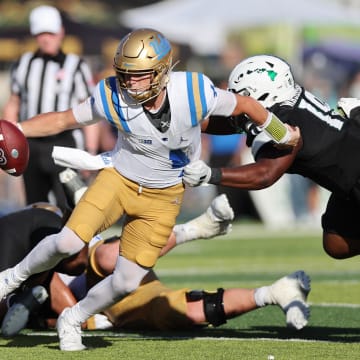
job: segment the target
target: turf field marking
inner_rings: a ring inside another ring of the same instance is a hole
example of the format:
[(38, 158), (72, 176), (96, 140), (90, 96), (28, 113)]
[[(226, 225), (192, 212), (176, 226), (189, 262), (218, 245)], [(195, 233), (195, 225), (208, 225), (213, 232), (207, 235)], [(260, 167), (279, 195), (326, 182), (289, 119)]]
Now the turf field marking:
[(347, 308), (360, 308), (360, 304), (341, 303), (308, 303), (312, 306), (327, 307)]
[[(291, 338), (283, 339), (285, 338), (267, 337), (256, 337), (252, 338), (248, 337), (238, 337), (230, 336), (232, 337), (214, 336), (192, 336), (190, 332), (189, 335), (148, 335), (107, 331), (93, 331), (95, 332), (89, 331), (82, 334), (82, 338), (101, 337), (122, 338), (132, 340), (197, 340), (208, 341), (206, 340), (215, 341), (265, 341), (288, 342), (315, 343), (328, 343), (333, 341), (327, 340), (308, 339), (296, 338)], [(29, 332), (25, 334), (28, 336), (36, 336), (57, 337), (56, 331), (39, 331), (37, 332)]]

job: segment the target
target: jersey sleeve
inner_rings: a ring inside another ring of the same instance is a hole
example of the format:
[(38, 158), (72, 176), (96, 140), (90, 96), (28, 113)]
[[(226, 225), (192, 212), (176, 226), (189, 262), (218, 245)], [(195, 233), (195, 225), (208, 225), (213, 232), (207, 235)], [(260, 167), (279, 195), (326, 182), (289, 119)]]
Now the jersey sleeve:
[(227, 117), (232, 115), (236, 105), (236, 95), (230, 92), (219, 88), (215, 88), (217, 96), (217, 100), (216, 105), (212, 113), (212, 115), (225, 116)]
[[(208, 118), (210, 115), (229, 116), (231, 115), (236, 105), (236, 98), (234, 94), (219, 88), (215, 87), (211, 79), (205, 75), (200, 73), (188, 73), (188, 90), (192, 89), (194, 94), (198, 93), (194, 89), (198, 88), (199, 96), (199, 102), (195, 95), (194, 100), (195, 107), (201, 107), (196, 105), (197, 103), (201, 103), (202, 113), (201, 117), (204, 119)], [(192, 79), (190, 83), (193, 85), (189, 86), (189, 79), (190, 75)], [(189, 100), (191, 97), (189, 95)], [(191, 91), (188, 92), (191, 94)]]
[(100, 119), (93, 105), (93, 96), (89, 97), (84, 101), (76, 105), (72, 108), (73, 114), (77, 122), (82, 125), (88, 125), (93, 124), (99, 121)]
[(97, 122), (101, 118), (107, 118), (106, 115), (102, 99), (103, 95), (101, 90), (105, 85), (105, 78), (96, 85), (93, 92), (91, 96), (81, 103), (73, 107), (73, 112), (76, 119), (78, 123), (85, 125), (91, 124)]

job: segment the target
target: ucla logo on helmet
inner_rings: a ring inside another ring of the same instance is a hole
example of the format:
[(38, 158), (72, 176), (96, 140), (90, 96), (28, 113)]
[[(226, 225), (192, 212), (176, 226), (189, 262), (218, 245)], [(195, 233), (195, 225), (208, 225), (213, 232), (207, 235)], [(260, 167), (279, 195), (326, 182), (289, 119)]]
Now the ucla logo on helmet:
[(171, 52), (171, 46), (169, 42), (165, 37), (160, 34), (158, 34), (156, 42), (155, 40), (150, 42), (150, 44), (153, 48), (158, 57), (158, 59), (161, 59), (169, 53), (170, 50)]

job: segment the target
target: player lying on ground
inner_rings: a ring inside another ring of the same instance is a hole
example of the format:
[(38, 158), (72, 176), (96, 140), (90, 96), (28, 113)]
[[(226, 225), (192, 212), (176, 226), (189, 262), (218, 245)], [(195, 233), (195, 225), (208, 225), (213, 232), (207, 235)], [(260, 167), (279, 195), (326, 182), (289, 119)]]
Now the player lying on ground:
[[(300, 329), (306, 325), (310, 312), (306, 301), (310, 288), (310, 279), (304, 272), (298, 271), (279, 280), (270, 286), (266, 286), (256, 289), (247, 289), (237, 288), (224, 290), (220, 288), (214, 292), (185, 289), (173, 290), (167, 287), (158, 280), (156, 274), (152, 271), (145, 279), (137, 291), (103, 312), (107, 316), (96, 315), (88, 320), (84, 326), (90, 329), (109, 327), (129, 329), (186, 329), (211, 324), (215, 326), (223, 324), (226, 320), (265, 305), (275, 304), (280, 306), (286, 315), (286, 319), (288, 326)], [(68, 289), (63, 283), (56, 282), (50, 289), (50, 303), (58, 304), (60, 299), (64, 299), (62, 306), (56, 313), (60, 313), (65, 306), (70, 306), (82, 297), (86, 290), (112, 271), (115, 265), (119, 243), (118, 237), (106, 240), (95, 241), (89, 252), (89, 259), (85, 273), (71, 282)], [(174, 230), (169, 239), (169, 245), (166, 252), (177, 244), (193, 240), (197, 238), (209, 238), (227, 233), (230, 228), (230, 224), (233, 214), (225, 195), (221, 195), (214, 199), (211, 205), (204, 214), (187, 223), (175, 226)], [(25, 294), (13, 299), (12, 304), (2, 324), (3, 335), (10, 336), (15, 334), (27, 324), (31, 307), (37, 304), (29, 291)], [(43, 294), (37, 286), (34, 293)], [(41, 318), (47, 314), (44, 309)], [(38, 311), (35, 318), (39, 319)], [(73, 293), (77, 296), (75, 300)]]

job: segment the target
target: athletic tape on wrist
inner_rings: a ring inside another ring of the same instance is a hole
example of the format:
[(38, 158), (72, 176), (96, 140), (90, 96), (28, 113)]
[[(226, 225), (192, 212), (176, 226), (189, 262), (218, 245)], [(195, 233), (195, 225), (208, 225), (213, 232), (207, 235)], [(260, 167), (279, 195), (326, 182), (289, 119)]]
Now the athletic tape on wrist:
[(285, 125), (277, 116), (272, 113), (269, 113), (269, 115), (264, 125), (263, 124), (263, 129), (277, 144), (284, 143), (285, 138), (287, 142), (289, 137), (289, 133), (288, 129)]

